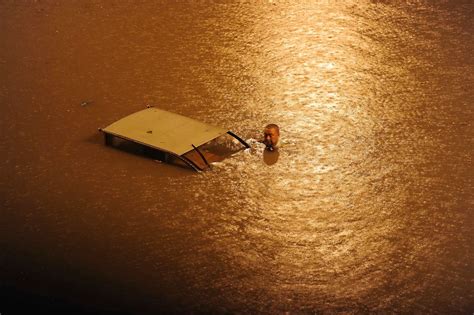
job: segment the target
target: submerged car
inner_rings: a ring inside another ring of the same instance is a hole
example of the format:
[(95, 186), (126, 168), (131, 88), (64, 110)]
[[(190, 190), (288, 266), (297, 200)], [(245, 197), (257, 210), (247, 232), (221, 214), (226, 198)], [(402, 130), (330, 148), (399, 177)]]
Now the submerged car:
[[(152, 107), (148, 107), (123, 118), (104, 128), (99, 129), (104, 135), (106, 145), (117, 147), (133, 153), (143, 153), (155, 159), (176, 165), (189, 167), (196, 171), (200, 171), (210, 168), (211, 163), (220, 161), (238, 150), (251, 147), (245, 141), (229, 130), (204, 123), (191, 118), (167, 111)], [(222, 137), (230, 137), (234, 141), (229, 141)], [(234, 148), (236, 144), (240, 145), (238, 149)]]

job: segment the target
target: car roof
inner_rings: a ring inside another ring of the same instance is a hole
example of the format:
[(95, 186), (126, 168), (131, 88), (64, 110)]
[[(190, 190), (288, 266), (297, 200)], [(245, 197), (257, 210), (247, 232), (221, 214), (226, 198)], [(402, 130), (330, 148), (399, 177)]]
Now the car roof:
[(197, 147), (226, 133), (228, 130), (201, 122), (197, 120), (174, 113), (152, 107), (150, 107), (127, 116), (102, 129), (103, 132), (135, 142), (157, 149), (171, 152), (178, 155), (182, 155), (194, 149), (193, 145)]

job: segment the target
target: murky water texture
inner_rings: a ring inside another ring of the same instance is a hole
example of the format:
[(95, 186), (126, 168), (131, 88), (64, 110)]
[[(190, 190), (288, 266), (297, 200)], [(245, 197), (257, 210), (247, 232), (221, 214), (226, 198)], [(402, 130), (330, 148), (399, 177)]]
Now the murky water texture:
[[(471, 313), (474, 309), (473, 274), (472, 95), (472, 3), (445, 2), (333, 1), (209, 3), (161, 2), (48, 2), (22, 3), (5, 1), (0, 4), (1, 36), (1, 160), (2, 232), (1, 276), (6, 287), (88, 308), (149, 312), (284, 313), (357, 313), (362, 312), (433, 313)], [(149, 104), (227, 128), (246, 138), (258, 138), (263, 127), (269, 122), (280, 124), (283, 144), (277, 153), (264, 155), (260, 148), (242, 152), (214, 166), (212, 171), (198, 174), (103, 146), (98, 129)]]

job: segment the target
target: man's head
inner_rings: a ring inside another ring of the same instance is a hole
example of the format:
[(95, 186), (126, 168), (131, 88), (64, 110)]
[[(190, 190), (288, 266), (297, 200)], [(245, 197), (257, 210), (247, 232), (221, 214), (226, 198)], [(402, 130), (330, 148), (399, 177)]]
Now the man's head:
[(272, 150), (273, 150), (276, 145), (278, 144), (280, 132), (279, 134), (279, 127), (275, 124), (268, 124), (264, 129), (264, 141), (263, 141), (266, 146), (267, 149)]

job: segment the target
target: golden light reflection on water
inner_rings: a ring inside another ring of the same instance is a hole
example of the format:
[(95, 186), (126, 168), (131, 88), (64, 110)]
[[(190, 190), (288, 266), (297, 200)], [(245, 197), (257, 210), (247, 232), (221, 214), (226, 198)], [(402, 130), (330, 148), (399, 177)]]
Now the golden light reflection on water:
[[(284, 144), (277, 164), (268, 167), (260, 162), (261, 156), (244, 154), (225, 164), (236, 177), (230, 175), (235, 183), (230, 188), (240, 187), (238, 196), (245, 199), (244, 205), (231, 201), (223, 211), (230, 217), (223, 228), (232, 228), (238, 218), (246, 215), (253, 218), (240, 227), (234, 237), (247, 240), (247, 246), (227, 247), (225, 239), (215, 241), (240, 269), (244, 269), (252, 280), (233, 284), (237, 286), (250, 286), (263, 292), (274, 300), (285, 299), (291, 287), (291, 296), (299, 297), (297, 304), (310, 301), (322, 294), (349, 299), (370, 293), (371, 288), (379, 286), (384, 274), (375, 270), (374, 265), (381, 265), (392, 253), (392, 246), (386, 246), (380, 253), (380, 235), (388, 239), (393, 229), (397, 229), (397, 224), (391, 225), (390, 207), (382, 205), (386, 200), (372, 198), (371, 182), (381, 174), (359, 174), (367, 162), (368, 149), (375, 141), (364, 95), (373, 88), (373, 83), (354, 82), (354, 72), (366, 66), (365, 57), (359, 50), (365, 39), (356, 37), (358, 24), (352, 22), (346, 5), (337, 1), (323, 5), (289, 6), (277, 9), (268, 9), (262, 14), (266, 18), (256, 22), (254, 33), (246, 34), (258, 47), (248, 53), (246, 62), (259, 65), (246, 75), (258, 78), (259, 84), (253, 93), (266, 95), (272, 100), (269, 107), (246, 103), (244, 112), (257, 112), (269, 122), (278, 123), (281, 127)], [(404, 192), (402, 188), (397, 193), (398, 199), (402, 201)], [(365, 198), (370, 198), (370, 204), (363, 203)], [(358, 280), (365, 277), (370, 278), (367, 282)], [(385, 208), (386, 212), (376, 213)]]
[[(366, 37), (365, 30), (384, 28), (382, 16), (372, 20), (369, 14), (359, 25), (360, 16), (353, 14), (353, 3), (329, 2), (323, 4), (284, 5), (276, 9), (263, 7), (262, 19), (256, 21), (252, 31), (244, 37), (256, 46), (245, 53), (244, 63), (256, 65), (245, 73), (259, 83), (249, 96), (267, 96), (271, 104), (244, 103), (244, 112), (250, 112), (261, 121), (276, 123), (281, 126), (284, 144), (277, 163), (269, 167), (260, 162), (261, 155), (244, 154), (224, 164), (226, 176), (220, 177), (234, 182), (230, 186), (209, 174), (212, 185), (228, 186), (230, 198), (225, 208), (220, 208), (226, 218), (221, 228), (233, 230), (230, 237), (242, 244), (228, 247), (228, 239), (212, 239), (238, 271), (246, 274), (243, 281), (227, 284), (243, 294), (238, 297), (248, 302), (248, 292), (256, 290), (268, 300), (279, 301), (304, 309), (306, 304), (323, 308), (333, 303), (361, 310), (372, 295), (379, 294), (390, 287), (390, 277), (395, 277), (403, 290), (416, 292), (421, 289), (412, 285), (413, 273), (407, 272), (411, 267), (395, 269), (405, 245), (399, 243), (410, 221), (403, 213), (410, 203), (410, 184), (417, 180), (410, 165), (428, 160), (430, 149), (437, 146), (435, 138), (420, 152), (403, 153), (386, 146), (381, 133), (388, 132), (392, 138), (400, 134), (394, 126), (407, 124), (406, 115), (416, 108), (417, 94), (406, 95), (405, 90), (413, 77), (401, 67), (382, 64), (392, 54), (399, 54), (384, 42), (378, 42)], [(411, 244), (412, 255), (424, 256), (430, 249)], [(420, 143), (415, 137), (413, 144)]]

